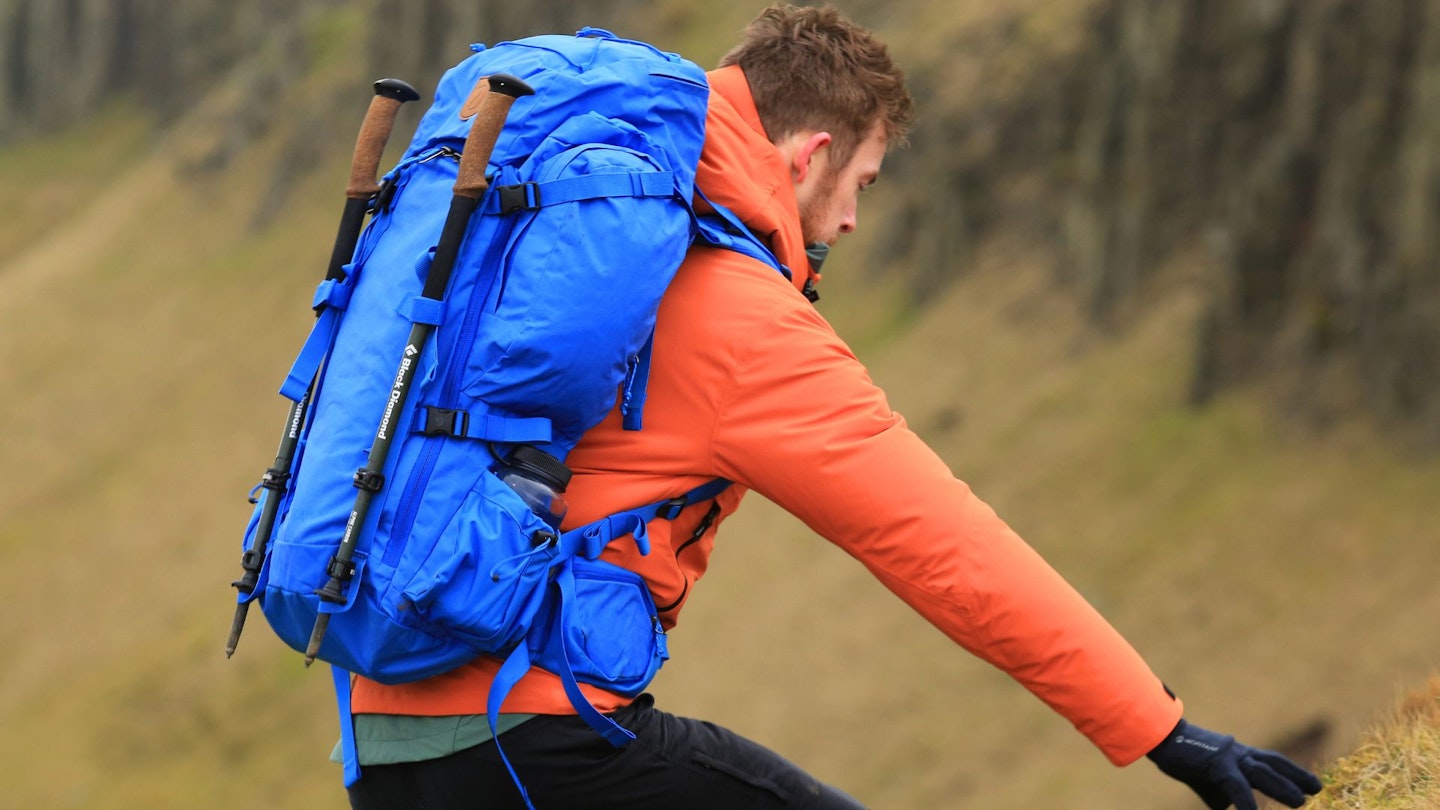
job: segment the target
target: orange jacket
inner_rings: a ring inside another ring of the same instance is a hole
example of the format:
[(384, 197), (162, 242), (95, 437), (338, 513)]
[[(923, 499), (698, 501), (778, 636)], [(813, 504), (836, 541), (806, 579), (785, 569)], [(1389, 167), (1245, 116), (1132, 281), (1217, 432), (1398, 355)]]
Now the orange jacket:
[[(1074, 724), (1117, 765), (1134, 761), (1159, 742), (1178, 720), (1182, 710), (1127, 642), (905, 426), (861, 364), (799, 291), (809, 275), (790, 174), (778, 151), (767, 141), (742, 71), (734, 67), (713, 71), (706, 144), (697, 180), (709, 198), (734, 210), (795, 274), (792, 282), (762, 264), (724, 249), (694, 247), (660, 306), (643, 431), (623, 431), (616, 411), (583, 438), (567, 459), (574, 472), (566, 529), (626, 508), (675, 496), (718, 476), (736, 483), (719, 497), (720, 519), (695, 542), (688, 542), (709, 506), (693, 505), (675, 520), (651, 522), (651, 554), (642, 557), (627, 540), (611, 544), (604, 557), (644, 575), (670, 629), (706, 568), (718, 526), (751, 488), (803, 520), (809, 527), (859, 560), (891, 590), (963, 647), (1007, 672)], [(482, 713), (497, 661), (483, 658), (446, 675), (398, 687), (357, 680), (353, 700), (356, 712), (437, 715)], [(533, 669), (506, 699), (506, 712), (574, 713), (555, 676)], [(625, 699), (585, 686), (585, 693), (603, 710), (620, 707)]]

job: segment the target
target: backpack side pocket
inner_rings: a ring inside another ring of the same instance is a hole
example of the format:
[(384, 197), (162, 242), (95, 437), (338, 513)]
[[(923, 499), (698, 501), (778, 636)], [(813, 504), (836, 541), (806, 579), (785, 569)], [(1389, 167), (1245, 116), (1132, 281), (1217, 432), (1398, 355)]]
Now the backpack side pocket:
[(607, 562), (576, 557), (568, 561), (557, 575), (561, 601), (559, 621), (551, 625), (537, 664), (555, 673), (569, 666), (576, 680), (632, 697), (644, 690), (668, 657), (666, 638), (647, 585), (638, 574)]
[(543, 598), (548, 570), (555, 553), (554, 535), (546, 524), (527, 507), (518, 495), (489, 471), (483, 472), (455, 515), (407, 583), (402, 592), (415, 616), (426, 629), (456, 638), (480, 652), (499, 653), (525, 636)]

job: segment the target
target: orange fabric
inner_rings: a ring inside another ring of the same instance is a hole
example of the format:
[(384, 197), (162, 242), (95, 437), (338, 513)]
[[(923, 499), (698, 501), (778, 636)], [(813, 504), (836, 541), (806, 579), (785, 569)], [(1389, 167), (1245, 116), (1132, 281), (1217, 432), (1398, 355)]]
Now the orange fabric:
[[(781, 261), (796, 271), (793, 283), (758, 263), (723, 249), (694, 248), (660, 307), (643, 431), (623, 431), (616, 412), (585, 436), (567, 460), (576, 473), (569, 490), (568, 528), (635, 505), (671, 497), (718, 476), (737, 483), (719, 498), (722, 522), (751, 488), (791, 512), (860, 562), (897, 595), (964, 648), (1002, 669), (1072, 722), (1117, 765), (1138, 759), (1174, 727), (1182, 712), (1132, 647), (911, 432), (840, 338), (800, 293), (806, 266), (793, 189), (785, 162), (765, 138), (742, 72), (734, 67), (714, 71), (706, 148), (697, 179), (710, 199), (729, 207), (770, 242)], [(611, 544), (604, 557), (643, 574), (670, 629), (705, 572), (715, 537), (714, 526), (695, 542), (688, 542), (708, 507), (699, 504), (674, 521), (651, 523), (652, 554), (642, 557), (627, 540)], [(360, 679), (353, 694), (355, 711), (431, 715), (482, 713), (496, 662), (482, 659), (450, 674), (415, 684), (387, 687)], [(506, 712), (574, 713), (553, 674), (532, 670), (507, 699)], [(624, 699), (587, 689), (603, 711), (624, 704)]]

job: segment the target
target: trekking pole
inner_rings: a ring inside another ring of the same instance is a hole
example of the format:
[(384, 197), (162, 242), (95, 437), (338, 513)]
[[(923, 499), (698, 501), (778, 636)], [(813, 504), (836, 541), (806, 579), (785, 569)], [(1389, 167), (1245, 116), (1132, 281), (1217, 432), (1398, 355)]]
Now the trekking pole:
[[(435, 303), (443, 300), (458, 252), (472, 216), (489, 185), (484, 171), (514, 99), (534, 92), (527, 84), (513, 76), (498, 74), (481, 79), (488, 82), (488, 90), (474, 117), (462, 153), (452, 199), (421, 294)], [(402, 413), (422, 350), (434, 327), (420, 322), (413, 324), (380, 422), (365, 465), (356, 472), (352, 483), (358, 491), (338, 548), (326, 569), (330, 579), (315, 592), (324, 603), (344, 605), (346, 587), (354, 574), (353, 557), (358, 538), (374, 498), (384, 485), (383, 470), (393, 438), (394, 420)], [(331, 614), (320, 610), (304, 655), (307, 668), (318, 657)]]
[[(383, 152), (392, 130), (400, 105), (420, 97), (414, 88), (400, 79), (386, 78), (374, 83), (374, 93), (361, 126), (353, 153), (345, 204), (327, 268), (326, 279), (338, 281), (344, 278), (344, 267), (353, 255), (367, 211), (380, 188), (375, 178)], [(244, 596), (249, 596), (258, 585), (259, 574), (278, 513), (279, 502), (288, 485), (289, 473), (313, 389), (312, 379), (304, 394), (291, 406), (273, 466), (262, 476), (261, 487), (266, 491), (252, 546), (242, 554), (243, 576), (231, 584)], [(233, 655), (247, 617), (250, 599), (237, 603), (226, 647), (227, 659)]]

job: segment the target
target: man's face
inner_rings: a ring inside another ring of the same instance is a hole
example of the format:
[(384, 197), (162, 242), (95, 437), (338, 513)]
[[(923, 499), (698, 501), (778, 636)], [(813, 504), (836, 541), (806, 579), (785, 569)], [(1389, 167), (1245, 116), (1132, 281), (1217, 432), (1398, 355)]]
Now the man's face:
[(808, 174), (795, 185), (803, 236), (807, 244), (817, 242), (833, 245), (841, 235), (854, 231), (857, 226), (858, 196), (877, 179), (886, 150), (885, 132), (878, 122), (866, 133), (849, 162), (840, 168), (830, 165), (828, 147), (816, 150)]

